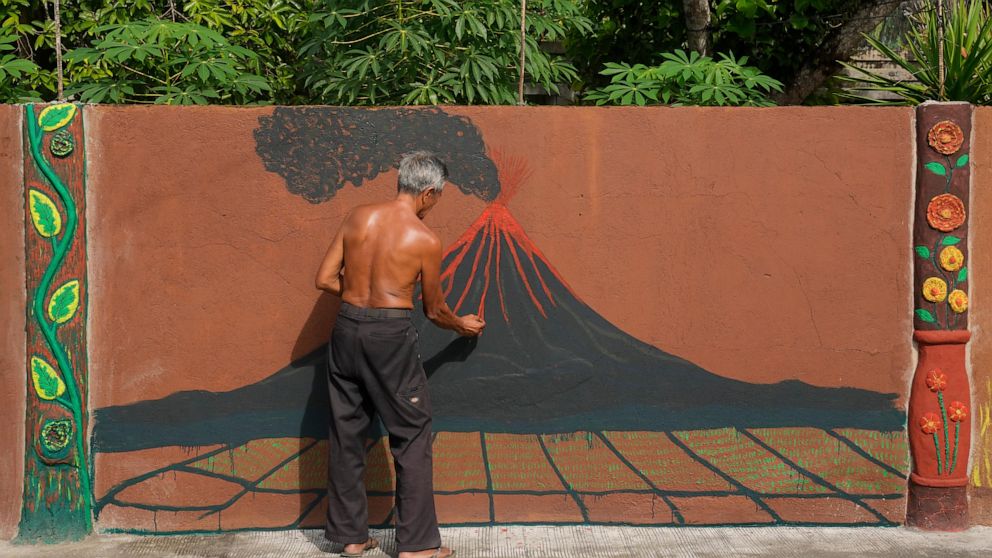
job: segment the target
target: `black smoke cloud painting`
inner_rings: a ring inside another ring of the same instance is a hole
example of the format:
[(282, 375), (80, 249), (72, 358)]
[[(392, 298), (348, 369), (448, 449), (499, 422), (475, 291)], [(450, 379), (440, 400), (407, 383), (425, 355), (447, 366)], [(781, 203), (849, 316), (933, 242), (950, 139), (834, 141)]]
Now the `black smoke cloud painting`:
[(464, 117), (448, 115), (438, 109), (388, 109), (372, 110), (353, 108), (290, 108), (277, 107), (271, 116), (260, 117), (260, 127), (255, 132), (257, 151), (268, 171), (277, 173), (285, 179), (288, 190), (312, 203), (326, 202), (347, 183), (357, 186), (396, 165), (403, 154), (415, 150), (427, 150), (445, 154), (450, 181), (467, 194), (489, 201), (499, 194), (496, 167), (486, 154), (486, 147), (478, 130)]

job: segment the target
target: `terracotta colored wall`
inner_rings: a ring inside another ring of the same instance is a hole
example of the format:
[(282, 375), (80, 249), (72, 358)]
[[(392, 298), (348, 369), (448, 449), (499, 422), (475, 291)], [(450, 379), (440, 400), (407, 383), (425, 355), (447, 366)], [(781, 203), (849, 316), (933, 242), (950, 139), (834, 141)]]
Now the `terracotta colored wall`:
[(972, 453), (971, 519), (976, 524), (992, 525), (992, 434), (992, 339), (992, 309), (988, 306), (992, 298), (992, 196), (986, 186), (992, 182), (992, 108), (977, 107), (974, 118), (974, 173), (972, 189), (971, 240), (974, 257), (971, 265), (973, 286), (972, 315), (971, 329), (973, 333), (970, 349), (974, 409), (973, 418), (975, 431)]
[[(97, 411), (95, 488), (100, 528), (152, 532), (319, 525), (326, 444), (310, 432), (280, 433), (233, 441), (216, 432), (238, 426), (219, 415), (186, 425), (192, 400), (217, 409), (305, 369), (319, 369), (317, 350), (327, 339), (337, 302), (314, 291), (312, 277), (330, 237), (350, 206), (390, 198), (396, 185), (393, 170), (345, 185), (318, 205), (288, 191), (285, 176), (267, 170), (258, 135), (263, 123), (283, 118), (288, 135), (318, 124), (345, 131), (339, 152), (314, 157), (305, 146), (289, 153), (284, 173), (315, 177), (321, 160), (369, 157), (390, 149), (415, 121), (424, 140), (455, 150), (479, 133), (486, 149), (450, 155), (499, 169), (504, 196), (495, 203), (452, 185), (427, 221), (449, 246), (483, 214), (506, 258), (531, 246), (535, 304), (543, 300), (536, 277), (554, 283), (541, 311), (574, 306), (551, 322), (519, 320), (523, 287), (487, 299), (505, 301), (515, 319), (499, 320), (499, 306), (488, 307), (492, 332), (463, 364), (447, 364), (431, 382), (439, 406), (459, 392), (484, 409), (515, 399), (457, 384), (514, 330), (524, 324), (550, 336), (563, 327), (609, 328), (610, 338), (654, 363), (681, 367), (663, 390), (652, 376), (625, 372), (657, 401), (706, 397), (694, 373), (745, 389), (755, 399), (726, 402), (757, 418), (766, 404), (777, 419), (761, 428), (728, 420), (693, 426), (689, 403), (677, 426), (630, 427), (624, 399), (589, 385), (576, 392), (600, 396), (613, 417), (594, 430), (588, 418), (483, 430), (469, 416), (445, 423), (435, 443), (439, 514), (446, 524), (535, 521), (701, 524), (772, 523), (889, 524), (903, 520), (906, 448), (899, 416), (906, 402), (883, 394), (904, 394), (912, 368), (911, 299), (912, 110), (844, 108), (712, 109), (446, 108), (421, 122), (417, 113), (397, 113), (398, 129), (375, 136), (376, 117), (353, 124), (332, 109), (87, 107), (91, 407)], [(829, 407), (863, 397), (865, 413), (889, 416), (886, 428), (818, 421), (781, 410), (823, 397)], [(371, 522), (391, 520), (389, 458), (379, 444), (370, 451)], [(572, 404), (560, 394), (526, 388), (519, 398), (538, 397), (533, 408)], [(521, 354), (532, 362), (543, 358), (532, 346)], [(246, 410), (239, 420), (272, 423)], [(421, 336), (427, 346), (439, 339), (427, 327)], [(513, 393), (510, 379), (496, 386)]]
[(0, 105), (0, 185), (0, 240), (0, 309), (0, 418), (0, 447), (6, 448), (0, 454), (0, 539), (9, 539), (15, 535), (21, 507), (24, 443), (25, 397), (26, 392), (24, 319), (25, 315), (23, 200), (21, 122), (21, 107)]

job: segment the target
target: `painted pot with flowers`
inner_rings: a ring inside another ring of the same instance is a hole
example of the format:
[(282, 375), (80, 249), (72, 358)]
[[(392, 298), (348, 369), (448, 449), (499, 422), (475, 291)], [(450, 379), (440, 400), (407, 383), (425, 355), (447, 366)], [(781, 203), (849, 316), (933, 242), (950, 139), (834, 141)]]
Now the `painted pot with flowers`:
[(914, 334), (919, 356), (910, 392), (908, 427), (913, 464), (907, 520), (909, 525), (938, 530), (957, 530), (967, 528), (967, 505), (968, 462), (971, 438), (971, 418), (970, 385), (966, 367), (966, 345), (970, 338), (968, 327), (969, 291), (968, 263), (969, 136), (962, 127), (970, 128), (971, 106), (964, 104), (925, 104), (918, 109), (917, 122), (919, 139), (916, 208), (914, 231), (915, 289)]

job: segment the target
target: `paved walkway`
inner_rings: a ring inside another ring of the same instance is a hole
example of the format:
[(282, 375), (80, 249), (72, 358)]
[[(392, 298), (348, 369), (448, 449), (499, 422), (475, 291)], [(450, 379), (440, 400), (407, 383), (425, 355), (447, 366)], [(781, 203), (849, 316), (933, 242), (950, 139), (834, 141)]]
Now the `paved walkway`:
[[(584, 557), (624, 558), (666, 557), (795, 556), (804, 558), (841, 556), (874, 557), (923, 557), (992, 556), (992, 527), (977, 527), (962, 533), (929, 533), (901, 528), (756, 527), (726, 528), (693, 528), (580, 526), (568, 527), (493, 526), (442, 529), (445, 542), (458, 550), (457, 558), (561, 558)], [(325, 557), (337, 555), (318, 530), (247, 532), (200, 536), (165, 536), (99, 535), (78, 543), (46, 546), (18, 546), (0, 542), (0, 556), (34, 558), (91, 558), (197, 557), (268, 558)], [(391, 531), (378, 531), (373, 534), (383, 539), (385, 550), (368, 554), (369, 558), (396, 556)]]

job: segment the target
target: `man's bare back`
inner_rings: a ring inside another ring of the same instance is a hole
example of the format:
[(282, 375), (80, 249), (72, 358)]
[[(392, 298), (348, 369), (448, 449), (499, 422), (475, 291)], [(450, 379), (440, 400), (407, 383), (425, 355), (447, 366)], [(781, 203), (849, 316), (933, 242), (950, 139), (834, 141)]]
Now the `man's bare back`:
[(457, 317), (446, 305), (440, 283), (442, 247), (439, 237), (420, 220), (437, 203), (440, 193), (428, 193), (426, 201), (407, 194), (400, 194), (392, 201), (357, 207), (346, 219), (332, 242), (317, 274), (317, 288), (342, 296), (342, 300), (359, 307), (376, 308), (414, 308), (413, 297), (417, 279), (421, 278), (425, 314), (438, 327), (453, 330), (464, 336), (478, 336), (486, 324), (475, 315)]

